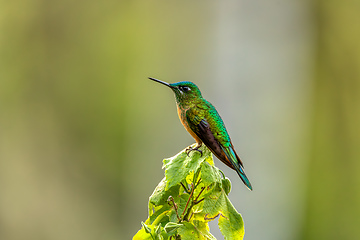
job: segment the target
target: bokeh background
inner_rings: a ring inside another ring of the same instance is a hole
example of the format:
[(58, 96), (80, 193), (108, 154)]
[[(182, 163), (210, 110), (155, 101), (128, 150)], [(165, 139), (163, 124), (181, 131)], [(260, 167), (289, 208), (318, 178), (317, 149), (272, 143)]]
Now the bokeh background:
[[(357, 239), (360, 220), (360, 2), (348, 0), (338, 1), (269, 0), (185, 1), (66, 0), (60, 1), (38, 0), (0, 0), (0, 240), (34, 239), (39, 240), (113, 240), (130, 239), (141, 227), (140, 222), (147, 218), (147, 200), (163, 176), (162, 159), (172, 156), (194, 142), (178, 120), (172, 91), (148, 80), (149, 76), (172, 82), (191, 80), (199, 86), (204, 96), (216, 106), (224, 120), (254, 188), (253, 193), (247, 190), (235, 173), (217, 160), (215, 164), (232, 180), (233, 187), (230, 198), (245, 220), (245, 239), (268, 240)], [(222, 239), (215, 222), (210, 229), (218, 239)]]

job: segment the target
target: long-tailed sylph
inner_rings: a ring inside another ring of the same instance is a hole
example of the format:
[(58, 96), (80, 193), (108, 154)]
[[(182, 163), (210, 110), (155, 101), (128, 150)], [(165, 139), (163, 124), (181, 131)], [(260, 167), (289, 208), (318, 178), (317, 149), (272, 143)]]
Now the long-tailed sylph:
[(189, 147), (187, 149), (187, 153), (194, 151), (199, 151), (202, 155), (202, 151), (198, 148), (204, 143), (216, 157), (229, 167), (233, 169), (237, 172), (241, 179), (248, 188), (252, 190), (251, 184), (244, 171), (242, 162), (235, 151), (229, 135), (221, 118), (214, 106), (209, 102), (203, 98), (199, 89), (193, 82), (186, 81), (170, 84), (154, 78), (148, 78), (152, 80), (165, 85), (172, 89), (175, 95), (179, 118), (186, 129), (196, 141), (196, 145), (195, 148)]

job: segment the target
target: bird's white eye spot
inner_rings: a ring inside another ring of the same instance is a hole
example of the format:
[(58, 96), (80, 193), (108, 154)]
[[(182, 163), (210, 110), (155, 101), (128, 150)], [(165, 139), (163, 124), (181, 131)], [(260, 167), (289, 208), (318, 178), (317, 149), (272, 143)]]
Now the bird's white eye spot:
[(181, 91), (186, 92), (191, 91), (191, 88), (186, 86), (182, 86), (180, 89)]

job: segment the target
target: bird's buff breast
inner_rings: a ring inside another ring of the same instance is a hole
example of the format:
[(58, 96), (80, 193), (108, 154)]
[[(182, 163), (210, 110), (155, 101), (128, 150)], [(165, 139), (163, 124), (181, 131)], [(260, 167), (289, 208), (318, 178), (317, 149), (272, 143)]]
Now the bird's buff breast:
[(186, 116), (186, 110), (188, 109), (184, 109), (178, 106), (177, 105), (177, 110), (179, 118), (182, 124), (185, 128), (196, 141), (198, 143), (202, 143), (202, 142), (198, 137), (191, 129), (187, 121)]

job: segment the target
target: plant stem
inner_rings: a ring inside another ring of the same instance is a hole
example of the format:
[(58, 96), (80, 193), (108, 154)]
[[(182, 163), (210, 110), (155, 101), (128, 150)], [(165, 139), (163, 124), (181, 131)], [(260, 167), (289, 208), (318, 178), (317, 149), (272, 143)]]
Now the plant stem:
[(188, 200), (184, 209), (183, 213), (182, 214), (182, 218), (183, 216), (182, 221), (184, 219), (184, 215), (185, 213), (191, 198), (192, 198), (193, 194), (195, 188), (193, 183), (191, 183), (191, 188), (192, 186), (191, 191), (191, 192)]
[(174, 209), (175, 209), (175, 212), (177, 216), (179, 222), (181, 222), (181, 218), (179, 217), (178, 213), (177, 209), (178, 211), (178, 208), (175, 202), (173, 197), (171, 196), (169, 196), (169, 200), (172, 201)]
[(206, 186), (202, 187), (200, 192), (196, 198), (194, 202), (197, 202), (198, 199), (204, 190), (206, 188), (204, 187)]
[(187, 193), (190, 193), (190, 189), (189, 191), (186, 186), (181, 182), (180, 182), (182, 186)]

